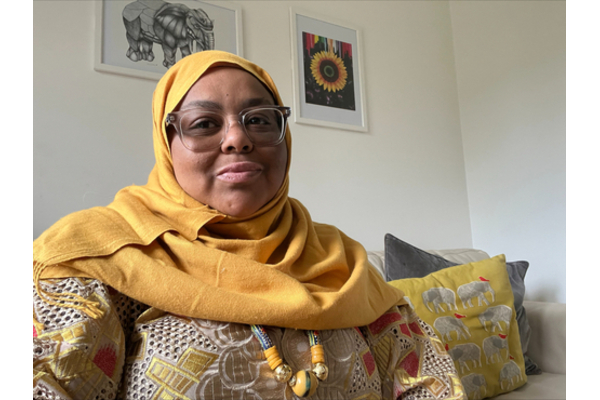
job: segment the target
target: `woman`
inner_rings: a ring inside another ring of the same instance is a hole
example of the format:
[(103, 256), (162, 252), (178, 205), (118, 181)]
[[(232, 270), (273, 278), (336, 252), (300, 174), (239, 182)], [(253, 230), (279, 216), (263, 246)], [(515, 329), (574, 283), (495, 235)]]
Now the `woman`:
[(415, 395), (421, 398), (462, 398), (462, 390), (453, 363), (430, 328), (422, 323), (402, 300), (403, 294), (385, 283), (367, 261), (365, 250), (334, 227), (313, 223), (303, 205), (287, 196), (292, 137), (286, 123), (288, 113), (268, 73), (246, 60), (224, 52), (208, 51), (188, 56), (169, 69), (158, 85), (153, 98), (155, 165), (146, 186), (123, 188), (108, 207), (90, 209), (67, 216), (34, 241), (34, 398), (219, 399), (289, 399), (298, 396), (324, 399), (393, 398)]

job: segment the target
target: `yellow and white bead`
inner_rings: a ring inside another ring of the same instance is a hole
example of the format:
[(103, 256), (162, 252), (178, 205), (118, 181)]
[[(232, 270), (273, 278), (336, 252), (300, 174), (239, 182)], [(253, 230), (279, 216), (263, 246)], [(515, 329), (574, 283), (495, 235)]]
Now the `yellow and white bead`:
[(289, 381), (289, 385), (291, 386), (294, 393), (299, 397), (308, 397), (315, 393), (317, 389), (319, 382), (315, 375), (312, 371), (300, 370), (302, 371), (297, 372), (293, 378)]

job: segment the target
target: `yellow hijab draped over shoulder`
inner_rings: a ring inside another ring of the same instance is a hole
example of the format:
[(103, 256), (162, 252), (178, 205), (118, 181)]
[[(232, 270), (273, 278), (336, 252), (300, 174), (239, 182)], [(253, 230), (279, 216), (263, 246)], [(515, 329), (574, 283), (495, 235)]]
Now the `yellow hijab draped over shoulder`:
[[(232, 54), (216, 51), (204, 51), (186, 57), (170, 68), (158, 84), (153, 97), (153, 135), (156, 163), (145, 186), (133, 186), (122, 189), (110, 205), (77, 212), (62, 219), (33, 242), (34, 281), (41, 296), (50, 303), (61, 301), (94, 317), (102, 313), (100, 306), (77, 297), (52, 294), (43, 290), (38, 281), (45, 278), (92, 277), (143, 303), (174, 314), (212, 320), (303, 329), (334, 329), (365, 325), (372, 322), (392, 306), (401, 302), (403, 293), (384, 282), (374, 268), (370, 267), (363, 247), (332, 226), (314, 223), (301, 203), (288, 197), (288, 174), (274, 198), (254, 214), (246, 218), (232, 218), (196, 201), (184, 192), (175, 179), (164, 121), (168, 113), (173, 111), (191, 87), (210, 67), (224, 63), (242, 68), (255, 76), (270, 90), (281, 106), (282, 102), (270, 76), (258, 66)], [(288, 128), (286, 135), (289, 171), (292, 138)]]

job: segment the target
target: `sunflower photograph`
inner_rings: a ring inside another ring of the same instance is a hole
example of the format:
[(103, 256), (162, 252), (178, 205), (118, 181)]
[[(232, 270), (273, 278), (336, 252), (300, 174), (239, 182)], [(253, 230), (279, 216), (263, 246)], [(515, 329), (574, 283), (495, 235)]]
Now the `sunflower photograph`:
[(359, 29), (339, 20), (327, 19), (314, 15), (308, 15), (291, 8), (291, 26), (292, 66), (294, 82), (294, 122), (359, 132), (368, 132), (367, 115), (365, 105), (365, 85), (363, 73), (362, 49)]
[(305, 101), (309, 104), (352, 110), (356, 110), (352, 62), (352, 44), (305, 32), (302, 32), (303, 46), (303, 57), (305, 73)]

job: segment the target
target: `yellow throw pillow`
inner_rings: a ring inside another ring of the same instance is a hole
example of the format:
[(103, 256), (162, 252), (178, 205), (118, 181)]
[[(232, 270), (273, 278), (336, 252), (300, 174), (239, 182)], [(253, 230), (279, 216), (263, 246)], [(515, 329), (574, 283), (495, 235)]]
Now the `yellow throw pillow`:
[(422, 278), (399, 279), (388, 283), (402, 290), (423, 321), (430, 325), (444, 343), (456, 366), (469, 399), (480, 399), (511, 391), (526, 383), (524, 360), (522, 353), (512, 290), (506, 268), (505, 255), (500, 255), (489, 259), (439, 270)]

